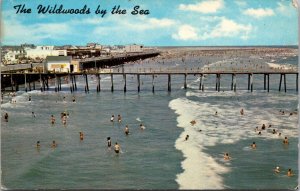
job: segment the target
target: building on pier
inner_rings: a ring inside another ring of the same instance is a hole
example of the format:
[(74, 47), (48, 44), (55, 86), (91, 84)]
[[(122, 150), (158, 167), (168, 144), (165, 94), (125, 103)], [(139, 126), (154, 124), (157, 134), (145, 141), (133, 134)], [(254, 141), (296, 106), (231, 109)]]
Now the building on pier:
[(74, 65), (71, 65), (72, 59), (72, 57), (70, 56), (47, 56), (45, 61), (44, 64), (44, 68), (45, 72), (73, 72), (74, 70)]

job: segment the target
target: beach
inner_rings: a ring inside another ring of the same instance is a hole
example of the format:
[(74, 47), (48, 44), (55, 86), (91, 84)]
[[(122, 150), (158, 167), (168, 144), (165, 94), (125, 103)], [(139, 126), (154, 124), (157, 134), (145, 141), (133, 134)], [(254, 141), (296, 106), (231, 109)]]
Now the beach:
[[(247, 76), (238, 76), (237, 81), (237, 92), (230, 91), (231, 75), (222, 75), (221, 92), (215, 92), (215, 76), (209, 75), (204, 78), (205, 91), (199, 90), (199, 76), (189, 75), (187, 81), (187, 90), (183, 88), (183, 76), (172, 76), (172, 91), (167, 93), (167, 76), (156, 76), (155, 81), (155, 93), (152, 93), (152, 76), (141, 76), (141, 92), (137, 92), (137, 77), (131, 74), (127, 78), (127, 93), (122, 92), (124, 83), (122, 76), (114, 77), (115, 91), (110, 93), (110, 77), (104, 74), (101, 78), (101, 93), (96, 92), (97, 83), (95, 76), (89, 76), (90, 93), (84, 93), (84, 76), (78, 77), (78, 91), (71, 94), (67, 83), (63, 84), (61, 92), (49, 91), (41, 92), (37, 90), (26, 92), (21, 89), (14, 98), (5, 93), (1, 109), (1, 140), (2, 187), (12, 189), (72, 189), (77, 188), (100, 189), (294, 189), (298, 184), (298, 95), (295, 89), (296, 84), (295, 75), (287, 75), (287, 93), (278, 91), (279, 75), (270, 75), (270, 92), (264, 91), (262, 74), (254, 77), (254, 92), (247, 91)], [(292, 47), (164, 47), (160, 56), (123, 64), (124, 71), (143, 69), (162, 69), (217, 70), (226, 70), (289, 71), (298, 67), (298, 48)], [(120, 145), (122, 152), (117, 155), (112, 148), (107, 148), (106, 137), (111, 137), (113, 146), (117, 141)], [(122, 116), (122, 122), (110, 121), (112, 114)], [(69, 113), (64, 126), (60, 117), (61, 112)], [(130, 134), (126, 136), (124, 132), (125, 125), (129, 126)], [(295, 175), (288, 178), (287, 172), (290, 167)], [(227, 161), (223, 158), (226, 151), (232, 158)], [(290, 140), (288, 146), (283, 144), (284, 136)], [(264, 123), (268, 127), (264, 130), (257, 131), (256, 127), (261, 128)], [(84, 140), (80, 140), (78, 132), (84, 132)], [(53, 140), (57, 142), (57, 148), (50, 148)], [(278, 166), (281, 170), (280, 174), (272, 171)], [(255, 150), (249, 146), (254, 142), (258, 145)], [(51, 124), (51, 114), (56, 118), (55, 123)], [(54, 91), (54, 82), (50, 81), (50, 89)], [(9, 116), (7, 123), (3, 117), (6, 112)], [(145, 125), (144, 131), (139, 128), (141, 122)], [(35, 148), (38, 140), (41, 144), (40, 149)], [(245, 114), (239, 114), (242, 108)], [(195, 125), (190, 124), (194, 119)], [(188, 140), (184, 139), (189, 134)], [(31, 101), (27, 100), (31, 95)], [(272, 133), (275, 128), (276, 134)], [(32, 112), (36, 113), (34, 118)]]

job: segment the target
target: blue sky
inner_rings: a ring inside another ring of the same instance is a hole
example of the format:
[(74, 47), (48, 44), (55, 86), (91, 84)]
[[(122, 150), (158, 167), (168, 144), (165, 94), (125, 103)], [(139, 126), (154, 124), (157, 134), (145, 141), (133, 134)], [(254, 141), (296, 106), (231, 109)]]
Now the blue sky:
[[(2, 0), (2, 21), (1, 26), (2, 38), (2, 44), (7, 45), (16, 45), (24, 43), (32, 43), (38, 45), (62, 45), (67, 44), (80, 45), (84, 45), (89, 42), (95, 42), (107, 45), (132, 44), (132, 43), (141, 44), (148, 46), (229, 46), (268, 45), (298, 45), (298, 30), (297, 9), (291, 0)], [(66, 9), (80, 9), (87, 5), (91, 12), (90, 14), (75, 15), (43, 14), (37, 14), (37, 5), (47, 6), (62, 5)], [(20, 4), (25, 4), (27, 8), (32, 8), (32, 14), (16, 14), (16, 10), (13, 7)], [(115, 5), (120, 5), (120, 7), (127, 10), (127, 14), (123, 15), (112, 15), (110, 12)], [(136, 5), (140, 5), (140, 9), (149, 10), (150, 15), (132, 15), (131, 12)], [(98, 5), (103, 9), (107, 10), (107, 14), (103, 17), (94, 13)]]

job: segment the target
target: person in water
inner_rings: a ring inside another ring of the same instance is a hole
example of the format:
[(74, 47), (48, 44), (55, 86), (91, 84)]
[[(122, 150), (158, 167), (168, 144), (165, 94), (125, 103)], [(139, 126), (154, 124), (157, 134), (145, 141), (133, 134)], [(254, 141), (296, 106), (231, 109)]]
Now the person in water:
[(55, 122), (55, 118), (52, 114), (51, 116), (51, 124), (53, 125)]
[(128, 125), (126, 125), (125, 130), (125, 134), (128, 135), (129, 135), (129, 130)]
[(72, 102), (76, 102), (76, 100), (74, 96), (73, 95)]
[(57, 146), (57, 144), (54, 139), (51, 146), (51, 148), (56, 148)]
[(111, 138), (109, 137), (107, 137), (107, 146), (110, 147), (111, 147)]
[(32, 117), (35, 118), (36, 116), (34, 112), (32, 112)]
[(289, 144), (288, 138), (286, 136), (283, 141), (283, 144), (287, 145), (288, 144)]
[(230, 160), (230, 158), (229, 153), (225, 153), (224, 156), (224, 160)]
[(116, 142), (114, 147), (114, 151), (117, 153), (121, 152), (120, 151), (120, 145)]
[(291, 177), (292, 176), (293, 176), (292, 170), (290, 169), (288, 169), (287, 176)]
[(118, 114), (118, 122), (121, 123), (122, 119), (120, 114)]
[(193, 127), (196, 123), (196, 122), (197, 121), (193, 120), (190, 122)]
[(110, 120), (112, 122), (114, 122), (114, 116), (113, 114)]
[(186, 142), (189, 138), (189, 135), (186, 135), (185, 140)]
[(256, 143), (254, 141), (251, 145), (252, 150), (253, 149), (256, 149)]
[(145, 129), (145, 127), (141, 122), (140, 127), (140, 129), (143, 130)]
[(280, 173), (280, 169), (278, 165), (274, 170), (275, 173)]
[(81, 142), (84, 138), (84, 134), (81, 132), (79, 132), (80, 136), (80, 137)]
[(244, 110), (242, 108), (240, 111), (241, 116), (242, 115), (244, 115)]
[(273, 129), (272, 133), (275, 134), (277, 133), (275, 129)]
[(40, 141), (37, 141), (36, 145), (36, 149), (37, 147), (39, 150), (40, 146)]
[(5, 122), (8, 122), (8, 117), (9, 119), (8, 113), (4, 113), (6, 114), (4, 116)]
[(263, 124), (261, 129), (264, 130), (265, 130), (266, 127), (265, 124)]
[(28, 101), (31, 101), (31, 96), (29, 96)]
[(218, 112), (216, 110), (215, 115), (218, 115)]

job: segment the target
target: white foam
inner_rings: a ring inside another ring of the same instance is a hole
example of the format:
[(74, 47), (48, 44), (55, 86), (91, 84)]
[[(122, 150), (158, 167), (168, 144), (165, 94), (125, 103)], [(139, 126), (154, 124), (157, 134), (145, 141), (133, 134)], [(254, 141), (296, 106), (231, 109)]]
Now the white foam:
[[(183, 172), (177, 175), (177, 181), (181, 189), (221, 189), (225, 188), (222, 178), (222, 174), (230, 171), (229, 166), (217, 163), (218, 159), (206, 154), (203, 149), (208, 146), (213, 146), (217, 144), (232, 144), (240, 140), (245, 140), (251, 138), (257, 138), (258, 136), (265, 139), (282, 139), (286, 136), (291, 137), (298, 137), (298, 131), (297, 126), (298, 120), (297, 115), (289, 117), (288, 116), (278, 117), (278, 112), (274, 112), (274, 108), (271, 107), (262, 109), (254, 106), (247, 108), (246, 105), (252, 105), (253, 100), (246, 100), (242, 102), (238, 101), (239, 96), (244, 96), (245, 92), (240, 92), (236, 95), (236, 102), (222, 102), (222, 105), (205, 103), (200, 101), (193, 101), (188, 99), (189, 96), (195, 96), (201, 98), (208, 96), (234, 96), (231, 92), (225, 93), (205, 92), (207, 93), (186, 91), (187, 98), (178, 98), (173, 100), (169, 103), (169, 107), (175, 111), (179, 116), (177, 117), (178, 127), (185, 128), (175, 143), (175, 147), (182, 152), (185, 158), (182, 164)], [(267, 96), (258, 100), (254, 100), (257, 104), (269, 102), (271, 104), (281, 97), (273, 97)], [(269, 123), (273, 126), (262, 132), (260, 136), (255, 130), (256, 126), (262, 127), (263, 122), (268, 127)], [(272, 134), (272, 129), (281, 132), (281, 137), (276, 134)], [(245, 113), (242, 117), (240, 114), (240, 108), (243, 108)], [(196, 121), (195, 125), (190, 125), (192, 120)], [(185, 141), (185, 135), (189, 135), (189, 139)], [(219, 115), (214, 115), (217, 110)], [(285, 98), (286, 99), (296, 99), (294, 98)], [(280, 127), (284, 124), (284, 128)]]

